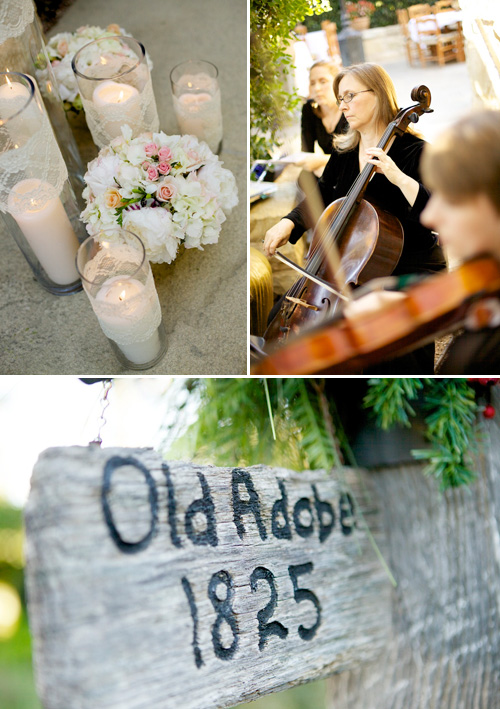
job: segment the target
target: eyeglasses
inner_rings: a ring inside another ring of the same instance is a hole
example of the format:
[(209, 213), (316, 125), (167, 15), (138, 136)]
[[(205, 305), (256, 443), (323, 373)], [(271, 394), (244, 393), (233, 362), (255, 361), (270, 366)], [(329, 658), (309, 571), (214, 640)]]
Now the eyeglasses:
[(336, 102), (339, 107), (343, 101), (347, 104), (351, 102), (355, 96), (361, 93), (368, 92), (373, 92), (372, 88), (367, 90), (364, 90), (356, 92), (347, 92), (344, 96), (340, 96), (338, 97)]

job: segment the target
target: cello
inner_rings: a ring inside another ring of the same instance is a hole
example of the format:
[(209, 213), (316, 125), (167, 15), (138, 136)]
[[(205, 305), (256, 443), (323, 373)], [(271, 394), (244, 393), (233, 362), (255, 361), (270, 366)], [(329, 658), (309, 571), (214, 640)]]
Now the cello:
[[(367, 163), (354, 182), (346, 196), (332, 202), (322, 213), (316, 226), (308, 255), (305, 270), (293, 265), (304, 274), (284, 295), (280, 309), (264, 333), (264, 350), (269, 353), (286, 343), (288, 337), (333, 316), (337, 310), (342, 296), (339, 292), (345, 289), (345, 285), (362, 285), (374, 278), (390, 275), (396, 266), (402, 253), (404, 236), (401, 224), (396, 217), (363, 197), (376, 166)], [(427, 86), (421, 85), (412, 89), (411, 98), (418, 103), (399, 111), (394, 120), (390, 122), (377, 146), (387, 152), (390, 148), (396, 136), (404, 134), (410, 124), (417, 122), (422, 114), (432, 112), (430, 108), (431, 94)], [(333, 262), (329, 255), (332, 243), (338, 248), (340, 263)]]

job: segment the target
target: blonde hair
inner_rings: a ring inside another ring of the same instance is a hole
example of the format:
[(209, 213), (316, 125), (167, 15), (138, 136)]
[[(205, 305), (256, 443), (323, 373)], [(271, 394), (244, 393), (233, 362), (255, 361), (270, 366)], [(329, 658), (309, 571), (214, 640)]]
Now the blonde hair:
[(468, 198), (485, 193), (500, 214), (500, 110), (483, 110), (465, 117), (443, 132), (434, 143), (426, 145), (421, 162), (421, 171), (424, 182), (430, 190), (439, 192), (449, 198), (456, 199)]
[(323, 67), (327, 69), (331, 75), (334, 80), (339, 70), (338, 65), (334, 62), (330, 60), (318, 60), (310, 67), (309, 72), (309, 77), (312, 71), (312, 70), (318, 67)]
[[(388, 73), (380, 65), (369, 62), (350, 66), (343, 69), (335, 76), (333, 87), (336, 98), (339, 98), (339, 85), (342, 79), (348, 75), (352, 76), (374, 92), (377, 100), (374, 120), (386, 126), (394, 119), (399, 110), (395, 87)], [(351, 128), (344, 134), (335, 135), (333, 139), (334, 149), (338, 152), (344, 152), (354, 149), (359, 143), (360, 135), (357, 130)]]

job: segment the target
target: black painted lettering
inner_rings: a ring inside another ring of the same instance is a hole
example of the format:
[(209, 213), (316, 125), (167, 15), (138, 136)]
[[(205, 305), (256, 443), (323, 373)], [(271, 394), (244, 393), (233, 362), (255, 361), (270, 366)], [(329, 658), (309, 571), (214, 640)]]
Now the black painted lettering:
[(171, 540), (174, 546), (179, 548), (182, 547), (182, 542), (177, 532), (176, 509), (175, 490), (171, 479), (170, 470), (166, 463), (162, 463), (162, 470), (165, 476), (166, 480), (168, 499), (167, 506), (169, 526), (170, 526), (170, 532)]
[(349, 493), (341, 493), (339, 504), (340, 512), (340, 524), (342, 533), (347, 536), (351, 534), (356, 525), (354, 505), (353, 499)]
[(192, 642), (194, 653), (196, 667), (200, 668), (204, 663), (198, 641), (198, 617), (197, 608), (193, 591), (189, 581), (185, 576), (181, 580), (182, 586), (187, 597), (188, 602), (193, 623), (193, 640)]
[(297, 603), (304, 601), (311, 601), (316, 608), (317, 616), (316, 622), (311, 626), (307, 628), (302, 625), (299, 626), (298, 631), (300, 637), (304, 640), (310, 640), (314, 637), (321, 622), (321, 605), (316, 595), (311, 590), (304, 588), (299, 588), (298, 583), (298, 577), (312, 572), (314, 567), (312, 562), (308, 562), (300, 565), (292, 565), (288, 567), (288, 572), (293, 586), (294, 594), (294, 598)]
[[(293, 517), (295, 528), (298, 535), (304, 538), (311, 536), (314, 531), (314, 520), (311, 505), (309, 498), (300, 498), (294, 506)], [(310, 517), (310, 524), (306, 525), (300, 520), (300, 515), (306, 511)]]
[[(242, 517), (247, 514), (252, 514), (255, 519), (261, 539), (263, 540), (267, 539), (267, 533), (261, 517), (259, 498), (250, 475), (247, 471), (236, 468), (232, 472), (232, 493), (233, 517), (239, 537), (242, 539), (245, 533), (245, 527), (243, 523)], [(241, 485), (244, 485), (249, 499), (247, 500), (241, 499), (239, 489)]]
[[(154, 481), (149, 470), (141, 463), (132, 457), (126, 458), (118, 456), (114, 456), (106, 462), (103, 477), (103, 482), (101, 494), (101, 500), (105, 521), (111, 536), (116, 545), (122, 552), (130, 554), (140, 552), (148, 547), (156, 532), (158, 513), (158, 499), (157, 492)], [(121, 535), (115, 524), (108, 498), (111, 491), (111, 484), (113, 473), (119, 468), (125, 466), (132, 466), (139, 470), (144, 476), (148, 489), (148, 498), (151, 516), (149, 532), (141, 539), (135, 542), (129, 542), (124, 540)]]
[(274, 576), (270, 570), (264, 567), (256, 567), (250, 576), (251, 591), (256, 592), (259, 580), (263, 580), (267, 582), (271, 592), (271, 596), (268, 604), (257, 613), (259, 637), (259, 650), (262, 651), (267, 641), (271, 635), (275, 635), (281, 638), (286, 638), (288, 634), (288, 629), (277, 621), (268, 622), (272, 616), (277, 605), (278, 595)]
[[(200, 472), (197, 473), (202, 489), (202, 497), (192, 502), (188, 508), (185, 515), (185, 527), (186, 533), (191, 541), (196, 545), (206, 545), (217, 546), (218, 542), (216, 526), (215, 510), (213, 501), (209, 487), (203, 474)], [(206, 520), (206, 527), (202, 530), (195, 530), (194, 519), (196, 515), (203, 515)]]
[[(292, 535), (288, 512), (288, 501), (286, 489), (284, 482), (280, 480), (278, 481), (281, 494), (281, 498), (274, 502), (272, 510), (272, 532), (275, 537), (279, 539), (291, 539)], [(280, 524), (280, 516), (284, 523)]]
[[(323, 501), (320, 499), (315, 485), (312, 485), (314, 495), (315, 505), (319, 523), (319, 539), (321, 543), (325, 541), (331, 533), (335, 522), (335, 513), (333, 507), (329, 502)], [(326, 523), (324, 519), (325, 515), (329, 519)]]
[[(225, 569), (213, 574), (210, 580), (208, 590), (208, 595), (217, 614), (216, 620), (212, 628), (212, 638), (214, 650), (217, 657), (224, 660), (228, 660), (232, 658), (238, 646), (239, 638), (239, 630), (237, 621), (232, 608), (232, 602), (234, 595), (234, 583), (230, 574)], [(225, 621), (229, 626), (233, 635), (233, 643), (227, 648), (223, 646), (220, 631), (222, 622)], [(220, 599), (217, 594), (217, 587), (220, 583), (226, 587), (226, 595), (224, 599)]]

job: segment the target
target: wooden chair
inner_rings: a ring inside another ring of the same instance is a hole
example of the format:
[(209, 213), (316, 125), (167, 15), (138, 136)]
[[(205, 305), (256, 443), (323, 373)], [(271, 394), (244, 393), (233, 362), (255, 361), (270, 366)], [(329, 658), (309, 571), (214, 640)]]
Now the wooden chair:
[(397, 9), (396, 11), (398, 23), (403, 34), (409, 63), (412, 67), (414, 58), (418, 60), (419, 56), (418, 51), (418, 46), (411, 37), (408, 26), (409, 18), (408, 9)]
[(328, 52), (330, 57), (341, 67), (342, 65), (341, 54), (338, 39), (336, 23), (329, 21), (322, 21), (321, 26), (325, 32), (328, 45)]
[(432, 11), (431, 7), (429, 3), (421, 3), (408, 7), (409, 20), (423, 15), (431, 15)]
[(459, 61), (465, 61), (465, 54), (462, 34), (460, 30), (446, 33), (441, 32), (435, 18), (430, 18), (416, 17), (415, 20), (418, 36), (418, 50), (421, 63), (424, 67), (427, 61), (435, 61), (442, 66), (448, 61), (454, 60)]
[(444, 11), (457, 10), (457, 4), (455, 0), (437, 0), (432, 7), (432, 11), (435, 13), (443, 12)]

